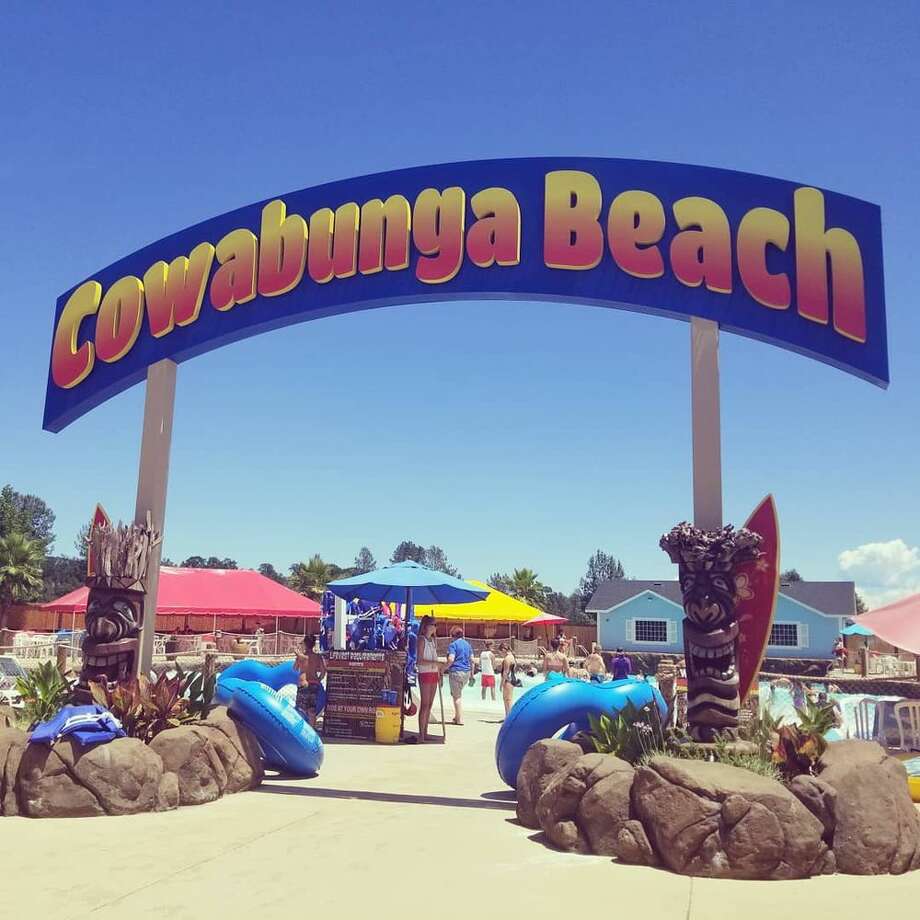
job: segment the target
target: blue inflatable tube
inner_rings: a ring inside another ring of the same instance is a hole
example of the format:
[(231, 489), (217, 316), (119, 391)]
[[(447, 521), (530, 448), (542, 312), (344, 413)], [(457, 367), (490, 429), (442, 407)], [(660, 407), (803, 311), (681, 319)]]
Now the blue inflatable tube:
[[(220, 674), (215, 693), (217, 702), (227, 705), (230, 713), (252, 732), (262, 748), (267, 765), (283, 772), (301, 776), (314, 776), (322, 765), (324, 754), (323, 744), (319, 736), (289, 701), (278, 695), (277, 690), (286, 685), (296, 682), (299, 676), (291, 661), (272, 667), (257, 661), (243, 660), (233, 664)], [(324, 690), (318, 703), (325, 703)]]
[(532, 688), (517, 701), (503, 723), (496, 742), (496, 764), (502, 780), (510, 786), (515, 787), (521, 763), (528, 749), (537, 741), (553, 737), (561, 730), (573, 724), (577, 730), (589, 728), (588, 716), (613, 715), (630, 703), (639, 708), (651, 703), (656, 704), (663, 719), (667, 713), (667, 706), (659, 691), (651, 685), (635, 678), (599, 683), (559, 677)]

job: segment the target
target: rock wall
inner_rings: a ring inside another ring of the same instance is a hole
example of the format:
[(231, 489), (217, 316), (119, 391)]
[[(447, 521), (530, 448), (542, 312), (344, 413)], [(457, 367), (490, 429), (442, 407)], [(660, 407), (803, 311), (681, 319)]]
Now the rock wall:
[(168, 730), (159, 734), (148, 747), (137, 739), (125, 738), (84, 748), (71, 739), (63, 739), (52, 746), (28, 743), (28, 735), (16, 729), (0, 728), (0, 814), (33, 817), (81, 817), (103, 815), (123, 815), (172, 809), (180, 805), (200, 804), (260, 785), (263, 777), (262, 753), (253, 735), (243, 726), (231, 719), (224, 708), (215, 708), (207, 720)]
[(837, 871), (852, 874), (896, 874), (920, 867), (920, 816), (910, 799), (904, 767), (872, 742), (851, 741), (831, 743), (819, 764), (818, 776), (799, 776), (790, 785), (726, 764), (661, 756), (636, 769), (612, 755), (584, 754), (571, 743), (551, 740), (536, 743), (526, 754), (518, 779), (518, 817), (527, 827), (539, 827), (551, 845), (567, 851), (612, 856), (626, 863), (664, 867), (685, 875), (721, 878), (777, 880), (803, 878)]

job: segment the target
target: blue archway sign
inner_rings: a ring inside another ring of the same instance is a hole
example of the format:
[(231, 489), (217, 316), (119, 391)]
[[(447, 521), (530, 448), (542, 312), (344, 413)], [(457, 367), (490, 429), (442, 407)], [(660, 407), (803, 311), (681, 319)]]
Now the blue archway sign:
[(43, 426), (57, 432), (94, 407), (145, 378), (148, 367), (166, 358), (178, 363), (231, 342), (297, 322), (393, 304), (472, 299), (545, 300), (620, 308), (684, 319), (699, 317), (717, 322), (721, 328), (801, 353), (886, 387), (888, 371), (880, 215), (874, 204), (803, 184), (719, 169), (635, 160), (563, 157), (475, 161), (406, 169), (329, 183), (258, 202), (174, 233), (83, 279), (57, 300)]

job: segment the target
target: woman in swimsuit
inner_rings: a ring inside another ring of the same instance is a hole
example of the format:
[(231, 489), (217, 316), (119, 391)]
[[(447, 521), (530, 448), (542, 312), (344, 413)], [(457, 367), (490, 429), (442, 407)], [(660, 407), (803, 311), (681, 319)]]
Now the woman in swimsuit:
[(500, 670), (502, 695), (506, 718), (513, 705), (513, 694), (516, 677), (516, 660), (508, 644), (503, 642), (499, 646), (499, 651), (502, 656)]

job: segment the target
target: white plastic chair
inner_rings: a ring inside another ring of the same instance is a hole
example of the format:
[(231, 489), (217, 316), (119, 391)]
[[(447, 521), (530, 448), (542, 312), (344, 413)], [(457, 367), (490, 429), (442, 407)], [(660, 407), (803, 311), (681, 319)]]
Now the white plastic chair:
[(876, 736), (876, 724), (878, 712), (878, 704), (876, 700), (864, 698), (854, 707), (855, 737), (861, 740), (874, 740)]
[(900, 749), (904, 751), (920, 750), (920, 701), (909, 700), (897, 703), (894, 707), (894, 712), (899, 732)]

